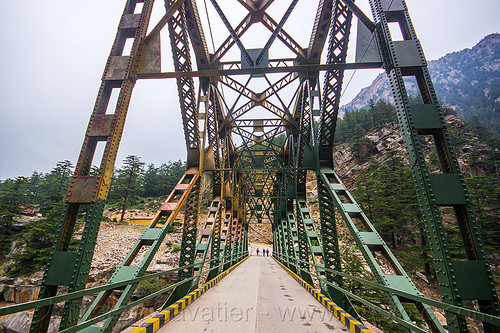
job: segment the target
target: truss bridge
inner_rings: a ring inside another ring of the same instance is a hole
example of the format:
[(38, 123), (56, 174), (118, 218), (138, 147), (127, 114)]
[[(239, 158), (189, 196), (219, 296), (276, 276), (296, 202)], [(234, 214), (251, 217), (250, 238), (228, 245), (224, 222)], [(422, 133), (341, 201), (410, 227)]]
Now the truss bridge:
[[(371, 13), (365, 12), (352, 0), (237, 0), (164, 0), (124, 0), (125, 6), (105, 68), (73, 176), (71, 180), (50, 261), (46, 268), (38, 301), (0, 309), (0, 315), (34, 309), (31, 333), (46, 332), (54, 315), (54, 304), (63, 303), (60, 332), (111, 332), (123, 312), (163, 293), (171, 293), (162, 308), (132, 328), (131, 332), (228, 331), (263, 332), (335, 331), (372, 332), (356, 309), (367, 308), (410, 332), (469, 332), (467, 320), (479, 321), (485, 332), (499, 332), (499, 307), (491, 269), (487, 262), (478, 226), (422, 50), (404, 0), (369, 0)], [(333, 159), (335, 131), (346, 71), (360, 71), (368, 69), (383, 69), (389, 78), (400, 128), (423, 219), (441, 297), (440, 301), (424, 298), (337, 173)], [(186, 171), (105, 286), (86, 288), (98, 233), (111, 182), (118, 149), (136, 81), (165, 79), (176, 81), (187, 157)], [(144, 274), (175, 220), (183, 215), (179, 268), (150, 275)], [(344, 272), (338, 225), (345, 225), (374, 279), (368, 280)], [(457, 261), (450, 254), (440, 208), (452, 207), (467, 258)], [(273, 241), (271, 257), (250, 255), (248, 234), (250, 223), (256, 228), (271, 224)], [(177, 283), (137, 300), (131, 299), (138, 282), (176, 272)], [(307, 322), (310, 326), (284, 320), (280, 309), (292, 309), (292, 305), (299, 309), (315, 308), (329, 316)], [(432, 137), (440, 165), (440, 172), (430, 174), (421, 144), (421, 136)], [(348, 287), (354, 281), (382, 294), (382, 308), (361, 297)], [(211, 203), (201, 220), (200, 205), (202, 176), (210, 175)], [(317, 183), (319, 214), (314, 216), (307, 198), (306, 180), (312, 177)], [(86, 220), (78, 250), (69, 248), (77, 217), (83, 212)], [(404, 85), (408, 79), (416, 80), (421, 97), (419, 104), (411, 104)], [(105, 145), (97, 175), (90, 171), (98, 143)], [(219, 314), (209, 311), (208, 319), (186, 320), (200, 309), (211, 309), (220, 308)], [(446, 331), (432, 309), (445, 311)], [(82, 298), (87, 295), (96, 296), (90, 306), (82, 309)], [(152, 13), (159, 5), (162, 13), (157, 20)], [(354, 61), (348, 61), (348, 47), (355, 53)], [(393, 26), (403, 38), (393, 38)], [(118, 95), (116, 104), (110, 102), (112, 94)], [(355, 24), (356, 36), (349, 38)]]

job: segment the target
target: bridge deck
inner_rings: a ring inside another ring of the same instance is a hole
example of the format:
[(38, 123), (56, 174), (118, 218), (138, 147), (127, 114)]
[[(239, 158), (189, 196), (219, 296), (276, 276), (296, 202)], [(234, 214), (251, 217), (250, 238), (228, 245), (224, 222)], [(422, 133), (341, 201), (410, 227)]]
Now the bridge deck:
[(330, 313), (310, 294), (270, 257), (261, 257), (252, 256), (243, 263), (211, 289), (181, 312), (178, 316), (161, 328), (158, 332), (286, 332), (344, 332), (349, 330)]

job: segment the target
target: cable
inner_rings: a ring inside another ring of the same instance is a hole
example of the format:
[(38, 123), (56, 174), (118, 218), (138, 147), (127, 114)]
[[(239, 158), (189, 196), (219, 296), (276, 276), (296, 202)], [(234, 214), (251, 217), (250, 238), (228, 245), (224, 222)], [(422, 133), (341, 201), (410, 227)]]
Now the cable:
[[(339, 100), (342, 96), (343, 96), (350, 84), (352, 80), (358, 69), (355, 69), (353, 73), (350, 77), (345, 87), (341, 93)], [(363, 60), (375, 37), (375, 35), (373, 35), (371, 40), (362, 56), (360, 60), (360, 62)]]
[(212, 44), (213, 52), (215, 52), (215, 47), (213, 35), (212, 31), (210, 18), (208, 13), (208, 9), (207, 5), (206, 0), (204, 0), (204, 4), (207, 18), (208, 22), (209, 30)]
[(17, 144), (16, 144), (9, 140), (5, 138), (0, 136), (0, 138), (13, 146), (30, 154), (46, 162), (51, 165), (53, 165), (53, 162), (52, 162), (37, 154)]
[[(341, 93), (339, 100), (344, 94), (345, 93), (358, 69), (355, 69), (353, 73), (347, 83), (346, 86)], [(373, 33), (372, 38), (369, 43), (360, 60), (360, 62), (363, 60), (375, 37), (375, 33), (374, 35)], [(389, 8), (391, 7), (394, 1), (395, 0), (392, 0), (388, 7)], [(359, 31), (358, 32), (359, 34)]]

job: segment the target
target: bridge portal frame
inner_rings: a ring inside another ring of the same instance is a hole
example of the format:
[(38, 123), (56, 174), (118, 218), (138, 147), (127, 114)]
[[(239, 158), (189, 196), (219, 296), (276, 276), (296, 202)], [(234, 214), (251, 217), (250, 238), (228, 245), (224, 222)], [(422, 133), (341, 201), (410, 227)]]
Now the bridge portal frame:
[[(200, 177), (204, 173), (212, 173), (214, 200), (219, 199), (216, 216), (210, 229), (211, 256), (217, 258), (223, 253), (232, 257), (221, 266), (228, 267), (240, 260), (248, 250), (248, 224), (251, 219), (274, 221), (276, 257), (312, 284), (315, 277), (323, 290), (347, 310), (353, 309), (348, 297), (322, 280), (342, 287), (342, 277), (331, 273), (342, 269), (335, 217), (336, 210), (341, 214), (379, 283), (387, 287), (408, 288), (418, 295), (409, 278), (335, 173), (332, 152), (344, 71), (350, 68), (385, 68), (394, 94), (399, 122), (424, 220), (443, 301), (460, 306), (464, 300), (476, 300), (483, 312), (498, 315), (498, 303), (491, 274), (469, 197), (449, 137), (421, 47), (414, 30), (404, 0), (370, 0), (373, 22), (350, 0), (320, 0), (309, 45), (304, 49), (283, 29), (298, 0), (293, 0), (278, 23), (266, 11), (273, 0), (238, 1), (249, 12), (234, 29), (216, 0), (211, 2), (230, 35), (211, 55), (208, 50), (195, 0), (166, 0), (166, 14), (147, 35), (154, 0), (127, 0), (103, 75), (101, 84), (74, 173), (65, 199), (66, 205), (57, 233), (57, 238), (43, 278), (40, 298), (55, 296), (60, 288), (66, 286), (69, 292), (83, 289), (87, 281), (100, 222), (110, 186), (116, 157), (134, 84), (139, 79), (171, 77), (176, 79), (187, 151), (187, 171), (109, 283), (143, 275), (165, 234), (164, 229), (186, 204), (181, 264), (194, 264), (204, 235), (197, 235)], [(376, 42), (373, 62), (363, 62), (363, 55), (355, 65), (345, 63), (353, 13), (358, 17), (362, 33)], [(442, 205), (452, 207), (463, 239), (467, 260), (457, 261), (450, 257), (439, 209)], [(316, 230), (305, 200), (307, 171), (314, 171), (318, 185), (320, 212), (320, 235)], [(254, 23), (260, 23), (272, 33), (265, 46), (256, 53), (245, 48), (240, 38)], [(418, 135), (430, 135), (434, 140), (443, 173), (433, 175), (428, 172)], [(175, 72), (162, 73), (159, 65), (160, 49), (159, 33), (166, 25), (169, 33)], [(60, 329), (70, 328), (78, 322), (82, 298), (65, 302)], [(35, 311), (30, 332), (46, 332), (53, 306), (42, 306)], [(80, 248), (75, 252), (68, 250), (77, 216), (88, 205)], [(410, 105), (403, 81), (408, 75), (416, 78), (423, 104)], [(447, 311), (448, 329), (452, 332), (467, 332), (464, 316)], [(295, 58), (268, 59), (269, 48), (277, 40), (289, 49)], [(397, 316), (406, 320), (410, 319), (402, 304), (406, 299), (387, 291), (387, 298)], [(416, 303), (432, 332), (444, 332), (429, 307)], [(372, 253), (379, 249), (395, 269), (396, 275), (384, 274)], [(97, 176), (89, 174), (98, 141), (106, 144)], [(226, 100), (221, 92), (223, 85), (249, 101), (238, 107)], [(277, 117), (251, 120), (241, 117), (258, 105)], [(294, 107), (285, 103), (280, 92), (295, 81), (299, 83), (294, 96)], [(266, 80), (268, 88), (261, 92), (252, 91), (247, 84), (258, 75)], [(85, 314), (84, 319), (98, 314), (107, 295), (102, 294)], [(403, 41), (393, 41), (387, 23), (397, 23), (404, 37)], [(242, 61), (224, 61), (224, 56), (236, 44), (242, 55)], [(139, 266), (130, 265), (141, 247), (149, 246), (148, 254)], [(231, 226), (222, 226), (220, 205), (224, 202), (230, 213)], [(118, 305), (127, 303), (136, 286), (132, 284), (126, 286)], [(119, 91), (117, 106), (108, 113), (110, 96), (115, 89)], [(114, 316), (96, 331), (110, 332), (118, 317)], [(176, 297), (191, 291), (198, 282), (175, 289)], [(466, 269), (476, 270), (475, 288), (471, 288)], [(122, 55), (127, 38), (134, 40), (130, 55)], [(179, 279), (193, 276), (196, 267), (179, 272)], [(266, 73), (284, 73), (278, 81), (270, 82)], [(233, 75), (251, 74), (245, 84), (235, 80)], [(368, 231), (360, 231), (352, 219), (361, 219)], [(235, 134), (242, 138), (243, 144), (237, 147), (232, 141)], [(485, 332), (496, 332), (495, 326), (484, 323)], [(323, 87), (319, 81), (319, 71), (326, 71)], [(282, 144), (276, 143), (281, 133), (288, 139)], [(319, 63), (326, 45), (326, 64)], [(197, 71), (193, 71), (191, 53), (195, 55)], [(196, 93), (194, 77), (199, 77), (199, 88)], [(199, 119), (204, 119), (205, 128), (200, 129)], [(208, 246), (200, 252), (205, 257), (208, 253)], [(219, 272), (214, 263), (212, 276)], [(141, 12), (136, 12), (137, 4), (142, 4)], [(218, 233), (226, 229), (225, 239)], [(313, 125), (319, 119), (319, 130)], [(311, 264), (316, 274), (310, 275)]]

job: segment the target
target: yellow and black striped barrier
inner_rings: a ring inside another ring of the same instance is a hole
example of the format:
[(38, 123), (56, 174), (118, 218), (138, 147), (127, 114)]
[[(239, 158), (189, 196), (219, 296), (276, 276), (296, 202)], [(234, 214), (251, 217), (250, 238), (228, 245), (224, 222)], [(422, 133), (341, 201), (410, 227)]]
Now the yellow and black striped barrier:
[(373, 332), (345, 311), (334, 302), (319, 291), (306, 282), (300, 277), (285, 266), (280, 262), (273, 257), (274, 260), (279, 264), (297, 281), (312, 295), (330, 312), (346, 326), (351, 332), (356, 333), (373, 333)]
[(208, 290), (214, 286), (224, 277), (247, 259), (248, 256), (242, 260), (203, 285), (203, 287), (198, 288), (160, 312), (150, 319), (149, 319), (139, 327), (134, 329), (129, 333), (153, 333), (170, 321), (179, 313)]

